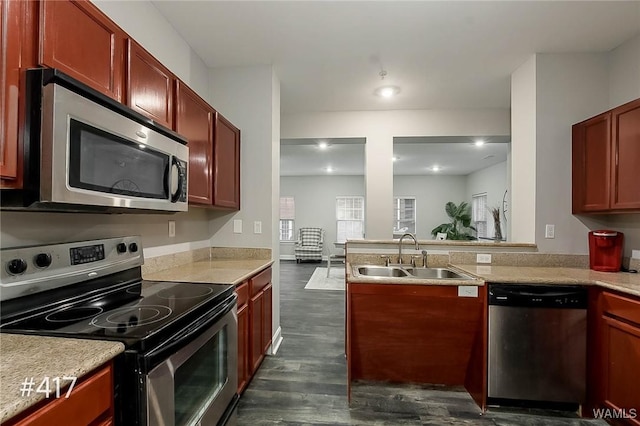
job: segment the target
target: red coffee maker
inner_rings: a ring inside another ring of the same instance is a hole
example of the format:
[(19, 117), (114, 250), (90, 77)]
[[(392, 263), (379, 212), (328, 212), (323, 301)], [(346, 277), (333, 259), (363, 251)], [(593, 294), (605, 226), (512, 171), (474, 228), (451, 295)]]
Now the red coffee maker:
[(623, 244), (624, 234), (620, 232), (608, 230), (598, 230), (589, 232), (589, 251), (590, 269), (598, 271), (609, 272), (616, 272), (620, 271), (622, 264)]

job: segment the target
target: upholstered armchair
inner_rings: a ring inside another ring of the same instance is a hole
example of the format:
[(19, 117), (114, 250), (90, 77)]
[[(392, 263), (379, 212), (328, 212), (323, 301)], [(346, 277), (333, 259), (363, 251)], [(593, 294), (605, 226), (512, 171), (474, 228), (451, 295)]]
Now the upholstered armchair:
[(311, 260), (322, 261), (323, 244), (323, 236), (324, 232), (322, 228), (316, 228), (308, 227), (306, 228), (300, 228), (298, 232), (298, 239), (295, 245), (295, 252), (296, 262), (299, 263), (303, 260)]

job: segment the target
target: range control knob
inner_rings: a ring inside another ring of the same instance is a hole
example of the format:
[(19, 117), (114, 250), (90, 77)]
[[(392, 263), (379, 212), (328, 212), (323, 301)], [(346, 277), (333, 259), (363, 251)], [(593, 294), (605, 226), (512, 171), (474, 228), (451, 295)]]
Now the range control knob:
[(124, 253), (127, 251), (127, 247), (125, 243), (118, 243), (116, 249), (118, 253)]
[(133, 253), (137, 252), (138, 251), (138, 247), (137, 243), (134, 242), (129, 244), (129, 251)]
[(27, 267), (27, 264), (24, 259), (11, 259), (7, 264), (7, 270), (10, 274), (14, 275), (18, 275), (21, 274), (26, 271)]
[(40, 253), (35, 256), (34, 261), (35, 265), (40, 268), (45, 268), (51, 265), (52, 261), (52, 256), (48, 253)]

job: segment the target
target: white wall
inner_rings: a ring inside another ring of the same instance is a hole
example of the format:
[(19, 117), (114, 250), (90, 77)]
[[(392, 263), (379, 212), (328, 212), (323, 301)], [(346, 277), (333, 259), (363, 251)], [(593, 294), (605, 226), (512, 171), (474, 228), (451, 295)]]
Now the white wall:
[(512, 218), (510, 228), (511, 234), (510, 241), (535, 243), (536, 168), (536, 56), (533, 55), (511, 75), (511, 202)]
[(202, 97), (208, 101), (208, 69), (202, 60), (150, 1), (91, 0), (92, 2), (123, 29), (127, 33)]
[(431, 230), (440, 224), (451, 222), (445, 211), (446, 202), (453, 201), (456, 205), (463, 201), (471, 201), (466, 195), (466, 176), (421, 176), (395, 175), (393, 182), (394, 190), (393, 197), (415, 197), (417, 213), (416, 222), (416, 234), (420, 240), (432, 240)]
[(374, 239), (392, 238), (393, 163), (392, 158), (393, 136), (438, 136), (451, 135), (468, 136), (505, 135), (510, 134), (509, 109), (486, 109), (484, 110), (417, 110), (395, 111), (352, 111), (291, 114), (282, 117), (282, 138), (291, 138), (366, 137), (365, 145), (366, 229), (366, 237)]
[[(487, 208), (498, 207), (502, 213), (504, 192), (508, 189), (509, 185), (507, 178), (507, 161), (479, 170), (466, 176), (465, 182), (466, 190), (466, 200), (471, 203), (473, 194), (487, 193)], [(495, 234), (495, 230), (493, 217), (489, 211), (487, 211), (487, 236), (492, 238)], [(500, 219), (503, 238), (509, 238), (503, 214)]]
[[(325, 232), (325, 251), (322, 255), (327, 256), (328, 250), (335, 251), (333, 244), (336, 240), (336, 196), (365, 196), (365, 181), (363, 176), (282, 176), (280, 180), (280, 196), (293, 196), (295, 204), (295, 236), (300, 227), (322, 227)], [(294, 255), (293, 243), (280, 243), (281, 255), (285, 258), (290, 258)], [(369, 219), (365, 216), (365, 222)]]
[(640, 33), (609, 53), (609, 107), (612, 108), (633, 100), (640, 97)]
[[(588, 253), (586, 234), (589, 230), (587, 226), (571, 213), (572, 188), (571, 169), (571, 125), (608, 109), (608, 71), (606, 54), (538, 54), (536, 62), (536, 101), (536, 220), (535, 224), (536, 242), (540, 251), (558, 253)], [(545, 224), (555, 224), (555, 239), (545, 239)]]

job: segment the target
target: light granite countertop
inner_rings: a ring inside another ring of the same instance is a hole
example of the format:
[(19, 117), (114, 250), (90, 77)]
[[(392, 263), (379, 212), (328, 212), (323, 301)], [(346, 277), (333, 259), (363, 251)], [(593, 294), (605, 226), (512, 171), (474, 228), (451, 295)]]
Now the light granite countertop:
[(273, 260), (257, 259), (241, 260), (223, 259), (202, 260), (189, 263), (158, 272), (144, 274), (144, 280), (171, 281), (192, 282), (226, 284), (232, 284), (236, 285), (253, 276), (262, 270), (272, 265)]
[(554, 267), (501, 266), (482, 265), (451, 265), (452, 267), (482, 279), (487, 282), (525, 284), (565, 284), (596, 285), (635, 296), (640, 296), (640, 274), (620, 272), (612, 273), (594, 271), (590, 269)]
[(73, 376), (80, 378), (124, 351), (124, 345), (119, 342), (111, 342), (105, 341), (0, 333), (0, 423), (16, 415), (45, 398), (45, 394), (32, 392), (29, 396), (22, 396), (20, 390), (25, 378), (34, 378), (36, 389), (45, 377), (52, 379), (56, 377)]

